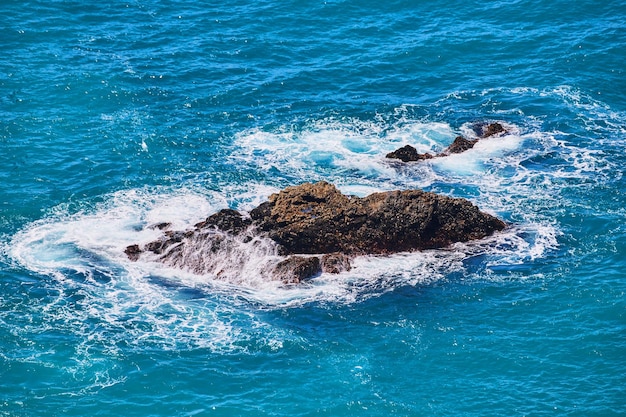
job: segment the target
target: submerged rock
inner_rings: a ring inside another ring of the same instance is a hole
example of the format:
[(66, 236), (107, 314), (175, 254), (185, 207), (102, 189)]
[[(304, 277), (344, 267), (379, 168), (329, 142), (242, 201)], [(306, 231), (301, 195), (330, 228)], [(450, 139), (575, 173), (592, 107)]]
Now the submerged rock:
[[(363, 198), (345, 195), (327, 181), (288, 187), (276, 194), (246, 215), (234, 210), (223, 210), (196, 224), (195, 229), (182, 232), (167, 231), (162, 238), (143, 247), (131, 245), (125, 251), (130, 260), (138, 260), (145, 251), (157, 256), (158, 260), (169, 265), (202, 273), (219, 269), (218, 277), (227, 263), (246, 264), (245, 257), (256, 251), (267, 257), (289, 256), (265, 268), (273, 277), (287, 283), (302, 282), (322, 272), (337, 273), (349, 270), (351, 257), (369, 254), (383, 254), (444, 247), (453, 243), (483, 238), (505, 227), (504, 223), (495, 217), (482, 212), (468, 200), (443, 196), (419, 190), (394, 191), (375, 193)], [(220, 260), (220, 256), (233, 258), (232, 262)]]

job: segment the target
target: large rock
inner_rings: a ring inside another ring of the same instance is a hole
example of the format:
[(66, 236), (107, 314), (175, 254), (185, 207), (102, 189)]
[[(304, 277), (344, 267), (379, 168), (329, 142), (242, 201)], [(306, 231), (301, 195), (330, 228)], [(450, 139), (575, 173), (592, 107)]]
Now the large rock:
[(269, 201), (252, 210), (250, 215), (259, 228), (289, 253), (318, 254), (338, 252), (352, 255), (371, 254), (386, 254), (398, 252), (443, 247), (453, 243), (483, 238), (506, 226), (502, 221), (481, 211), (467, 200), (443, 196), (419, 190), (412, 190), (375, 193), (363, 198), (343, 195), (332, 185), (326, 182), (319, 182), (315, 184), (308, 183), (293, 187), (289, 187), (277, 194), (270, 196)]
[(213, 273), (219, 277), (229, 265), (219, 257), (232, 256), (232, 263), (244, 265), (246, 256), (275, 257), (282, 259), (265, 268), (273, 277), (287, 283), (302, 282), (322, 272), (337, 273), (350, 269), (350, 258), (357, 255), (391, 253), (444, 247), (454, 243), (483, 238), (506, 227), (502, 221), (481, 211), (469, 201), (417, 190), (396, 191), (375, 193), (363, 198), (344, 195), (327, 181), (290, 187), (270, 196), (269, 200), (251, 211), (248, 215), (229, 209), (218, 212), (188, 231), (165, 231), (162, 238), (144, 246), (132, 245), (125, 250), (130, 260), (137, 260), (147, 251), (166, 264), (200, 273)]

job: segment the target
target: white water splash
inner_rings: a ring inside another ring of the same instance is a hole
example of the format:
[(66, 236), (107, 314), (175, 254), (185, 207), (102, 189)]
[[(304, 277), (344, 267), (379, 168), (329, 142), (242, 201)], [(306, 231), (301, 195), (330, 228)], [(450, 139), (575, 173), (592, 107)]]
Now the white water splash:
[[(229, 351), (240, 349), (244, 340), (263, 340), (269, 349), (277, 349), (294, 335), (271, 326), (249, 309), (236, 308), (242, 302), (271, 309), (315, 303), (354, 303), (406, 286), (420, 286), (455, 275), (470, 279), (495, 279), (531, 276), (532, 265), (558, 252), (560, 231), (551, 214), (562, 205), (561, 189), (614, 174), (615, 170), (600, 151), (574, 145), (562, 131), (542, 131), (534, 121), (525, 127), (506, 123), (506, 135), (483, 139), (470, 151), (444, 158), (405, 164), (387, 160), (383, 155), (408, 143), (422, 152), (439, 153), (460, 134), (472, 138), (474, 126), (465, 123), (457, 130), (447, 123), (416, 121), (403, 118), (396, 122), (322, 119), (298, 131), (282, 128), (271, 131), (256, 129), (239, 133), (234, 139), (231, 163), (274, 172), (277, 177), (314, 181), (323, 179), (336, 184), (345, 193), (363, 196), (373, 192), (394, 189), (423, 188), (474, 201), (481, 209), (511, 221), (511, 227), (484, 240), (460, 244), (441, 250), (355, 258), (352, 270), (338, 274), (324, 274), (303, 285), (287, 285), (263, 276), (264, 265), (277, 260), (276, 252), (261, 245), (259, 251), (242, 242), (215, 256), (213, 273), (194, 274), (148, 259), (132, 263), (123, 252), (130, 244), (145, 244), (158, 238), (163, 232), (152, 225), (168, 221), (171, 230), (185, 230), (223, 207), (249, 211), (279, 189), (261, 182), (227, 184), (219, 193), (200, 190), (125, 190), (106, 197), (104, 202), (76, 210), (62, 205), (15, 235), (4, 250), (18, 264), (41, 275), (55, 278), (49, 285), (60, 295), (37, 309), (53, 323), (66, 325), (93, 341), (103, 335), (122, 334), (124, 339), (100, 340), (113, 353), (119, 344), (157, 345), (163, 348), (198, 347)], [(66, 300), (78, 293), (77, 306), (68, 306)], [(110, 330), (105, 333), (88, 327), (90, 322)]]

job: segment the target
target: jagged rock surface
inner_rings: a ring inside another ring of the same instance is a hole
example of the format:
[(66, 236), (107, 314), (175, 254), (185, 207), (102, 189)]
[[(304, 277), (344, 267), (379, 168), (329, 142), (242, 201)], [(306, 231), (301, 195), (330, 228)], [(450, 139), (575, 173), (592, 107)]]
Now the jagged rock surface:
[(416, 148), (410, 145), (406, 145), (388, 154), (387, 153), (386, 158), (395, 159), (399, 159), (404, 162), (416, 161), (420, 160), (431, 159), (434, 157), (432, 154), (427, 153), (421, 154), (417, 152)]
[(443, 153), (437, 156), (444, 156), (450, 154), (461, 153), (466, 151), (474, 147), (474, 146), (478, 141), (478, 139), (473, 140), (469, 140), (461, 136), (457, 136), (453, 142)]
[(289, 253), (318, 254), (338, 252), (351, 255), (372, 254), (386, 254), (405, 251), (442, 247), (456, 242), (482, 238), (504, 228), (504, 223), (491, 215), (482, 212), (468, 200), (452, 198), (418, 190), (412, 190), (375, 193), (363, 198), (344, 196), (331, 184), (324, 182), (310, 183), (288, 188), (271, 196), (268, 202), (251, 211), (250, 215), (259, 228)]
[(338, 273), (350, 269), (350, 258), (357, 255), (372, 254), (383, 254), (443, 247), (453, 243), (483, 238), (505, 227), (504, 223), (495, 217), (482, 212), (470, 202), (464, 199), (447, 197), (419, 190), (394, 191), (375, 193), (363, 198), (345, 195), (327, 181), (313, 184), (308, 183), (284, 189), (246, 215), (234, 210), (227, 209), (214, 214), (188, 231), (165, 231), (162, 238), (143, 247), (132, 245), (125, 250), (130, 260), (138, 260), (144, 252), (150, 252), (167, 264), (200, 273), (212, 272), (219, 276), (222, 272), (217, 265), (224, 264), (217, 258), (232, 252), (235, 246), (243, 246), (236, 261), (244, 263), (240, 255), (262, 248), (266, 255), (287, 257), (267, 268), (274, 277), (286, 283), (299, 283), (323, 272)]
[(467, 139), (462, 136), (456, 137), (452, 144), (442, 152), (434, 156), (429, 153), (422, 154), (417, 152), (416, 148), (410, 145), (406, 145), (394, 151), (387, 154), (385, 158), (392, 159), (398, 159), (404, 162), (411, 162), (447, 156), (451, 154), (456, 154), (464, 152), (472, 148), (479, 140), (493, 136), (505, 134), (508, 131), (499, 123), (495, 122), (487, 124), (478, 124), (474, 126), (474, 131), (479, 137), (473, 140)]
[(481, 126), (481, 135), (480, 133), (481, 138), (485, 138), (496, 135), (504, 134), (507, 132), (505, 128), (499, 123), (497, 122), (493, 122), (495, 123), (483, 124)]

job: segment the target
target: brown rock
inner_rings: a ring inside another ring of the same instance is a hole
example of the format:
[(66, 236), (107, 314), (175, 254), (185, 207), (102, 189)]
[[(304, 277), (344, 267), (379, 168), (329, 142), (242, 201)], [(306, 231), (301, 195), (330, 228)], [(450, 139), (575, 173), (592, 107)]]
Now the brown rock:
[(487, 124), (478, 124), (474, 125), (474, 132), (480, 137), (471, 141), (461, 136), (457, 136), (451, 145), (442, 152), (434, 156), (428, 153), (422, 154), (418, 153), (416, 149), (410, 145), (406, 145), (386, 155), (386, 158), (395, 159), (399, 159), (404, 162), (418, 161), (422, 160), (431, 159), (437, 157), (444, 157), (453, 154), (461, 153), (473, 148), (479, 139), (487, 138), (491, 136), (500, 135), (507, 133), (506, 129), (499, 123), (496, 122)]
[(269, 237), (284, 247), (288, 253), (320, 254), (338, 252), (346, 254), (366, 254), (387, 253), (441, 247), (457, 242), (481, 238), (505, 227), (503, 222), (492, 216), (481, 212), (467, 200), (450, 198), (418, 190), (397, 191), (373, 194), (364, 198), (345, 196), (329, 183), (321, 182), (314, 184), (307, 183), (296, 187), (289, 187), (277, 194), (272, 195), (269, 201), (251, 212), (252, 218)]
[(291, 256), (277, 264), (274, 270), (275, 277), (286, 283), (300, 283), (310, 279), (316, 275), (320, 274), (322, 271), (321, 263), (319, 258), (315, 256), (310, 257), (298, 256)]
[(252, 224), (252, 220), (248, 217), (243, 216), (240, 212), (230, 209), (223, 209), (207, 218), (206, 220), (195, 225), (196, 229), (209, 228), (214, 228), (226, 232), (234, 234), (239, 234)]
[(346, 271), (350, 271), (351, 269), (350, 257), (342, 253), (334, 253), (332, 254), (327, 254), (323, 255), (321, 259), (321, 263), (322, 271), (326, 273), (337, 274)]
[(432, 159), (434, 156), (428, 153), (422, 154), (418, 153), (416, 149), (410, 145), (405, 145), (405, 146), (387, 154), (385, 158), (394, 159), (399, 159), (404, 162), (417, 161), (421, 160)]
[(135, 244), (127, 247), (124, 252), (128, 257), (131, 261), (137, 261), (141, 255), (142, 251), (139, 246), (139, 245)]
[(495, 122), (489, 124), (485, 126), (483, 126), (481, 138), (485, 138), (496, 135), (500, 135), (501, 134), (506, 133), (506, 129), (499, 123)]
[[(183, 232), (166, 231), (161, 239), (146, 245), (143, 249), (137, 245), (128, 246), (125, 251), (130, 260), (137, 260), (145, 250), (159, 255), (159, 260), (172, 266), (199, 272), (212, 270), (218, 256), (231, 252), (238, 245), (271, 242), (273, 254), (292, 255), (277, 263), (272, 270), (276, 278), (288, 283), (302, 282), (322, 272), (335, 273), (350, 270), (351, 256), (369, 254), (386, 254), (407, 251), (444, 247), (453, 243), (483, 238), (506, 226), (502, 221), (481, 211), (466, 199), (452, 198), (418, 190), (410, 190), (375, 193), (363, 198), (344, 195), (327, 181), (313, 184), (309, 183), (287, 188), (270, 196), (269, 200), (251, 211), (250, 218), (234, 210), (222, 210), (197, 225), (195, 229)], [(248, 252), (241, 252), (238, 257)]]
[(452, 144), (442, 153), (437, 156), (445, 156), (451, 154), (461, 153), (466, 151), (474, 147), (474, 146), (478, 141), (478, 139), (472, 140), (468, 140), (461, 136), (457, 136)]

